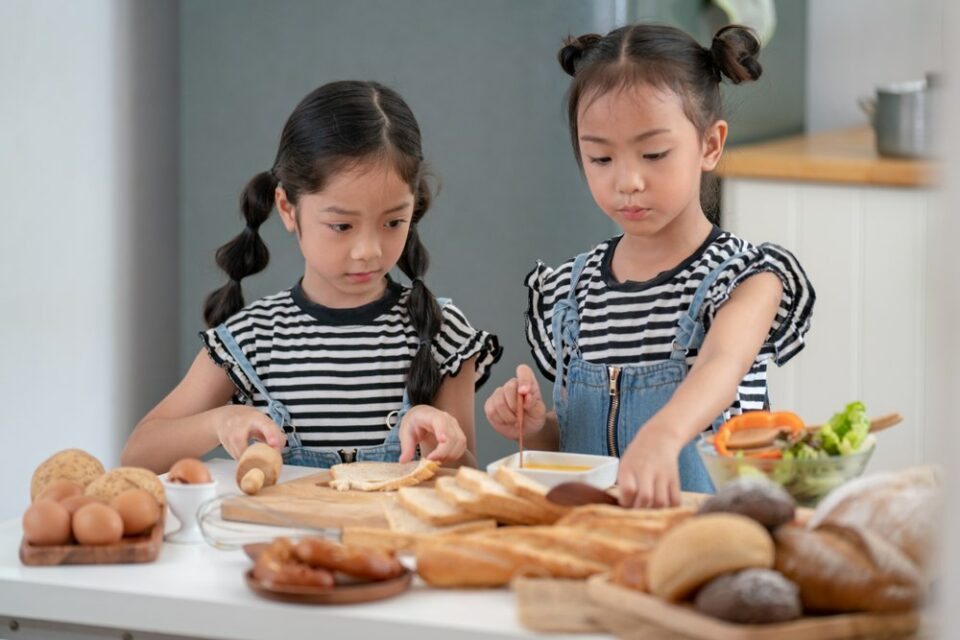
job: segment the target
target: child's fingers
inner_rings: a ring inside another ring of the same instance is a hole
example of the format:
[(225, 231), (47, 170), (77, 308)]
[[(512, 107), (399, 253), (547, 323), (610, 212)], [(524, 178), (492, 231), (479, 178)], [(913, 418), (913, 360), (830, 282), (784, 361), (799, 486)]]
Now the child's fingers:
[(520, 392), (522, 393), (529, 394), (532, 388), (537, 386), (534, 374), (531, 368), (526, 365), (522, 364), (517, 366), (516, 371), (516, 379), (520, 387)]
[(647, 474), (640, 474), (636, 479), (636, 492), (632, 506), (635, 508), (648, 508), (653, 505), (654, 479)]
[(679, 478), (675, 477), (671, 480), (668, 492), (670, 501), (667, 506), (680, 506), (682, 503), (682, 494), (679, 482)]
[(660, 478), (655, 480), (653, 489), (651, 506), (655, 508), (664, 508), (670, 506), (670, 492), (669, 479), (665, 478)]
[(279, 450), (284, 447), (286, 439), (285, 435), (273, 420), (261, 413), (261, 418), (250, 429), (249, 437), (263, 442), (275, 449)]
[(414, 430), (413, 425), (401, 424), (398, 436), (400, 441), (401, 451), (399, 462), (404, 463), (412, 460), (416, 452), (416, 446), (417, 442)]
[(619, 501), (621, 506), (630, 508), (629, 507), (633, 506), (636, 494), (636, 481), (632, 474), (628, 473), (619, 473), (618, 484), (620, 497)]

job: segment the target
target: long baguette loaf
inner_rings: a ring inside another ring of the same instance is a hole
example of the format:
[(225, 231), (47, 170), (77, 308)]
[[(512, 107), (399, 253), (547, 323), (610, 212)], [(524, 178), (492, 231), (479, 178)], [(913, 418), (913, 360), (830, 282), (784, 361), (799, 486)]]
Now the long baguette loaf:
[(648, 552), (653, 548), (653, 544), (639, 543), (621, 538), (617, 538), (601, 533), (595, 533), (587, 529), (559, 526), (503, 527), (487, 534), (488, 537), (530, 545), (545, 550), (562, 552), (611, 567), (627, 557), (643, 552)]

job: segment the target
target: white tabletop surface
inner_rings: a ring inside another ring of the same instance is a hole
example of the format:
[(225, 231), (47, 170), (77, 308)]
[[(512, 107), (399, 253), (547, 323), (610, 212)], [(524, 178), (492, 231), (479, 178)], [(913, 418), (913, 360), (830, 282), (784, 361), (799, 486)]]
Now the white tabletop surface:
[[(393, 598), (378, 602), (343, 606), (283, 604), (258, 598), (244, 583), (243, 574), (252, 565), (241, 550), (218, 550), (204, 543), (192, 545), (164, 544), (156, 562), (143, 564), (30, 567), (21, 565), (18, 556), (22, 528), (18, 517), (0, 524), (0, 616), (193, 637), (255, 639), (273, 637), (285, 640), (347, 637), (403, 639), (504, 637), (509, 638), (542, 637), (524, 630), (518, 623), (514, 595), (507, 589), (470, 591), (429, 589), (417, 578), (410, 590)], [(209, 463), (220, 493), (237, 491), (233, 481), (234, 461), (216, 460)], [(317, 472), (309, 468), (284, 466), (281, 482)], [(583, 639), (611, 637), (579, 635)], [(176, 527), (174, 518), (167, 525)]]

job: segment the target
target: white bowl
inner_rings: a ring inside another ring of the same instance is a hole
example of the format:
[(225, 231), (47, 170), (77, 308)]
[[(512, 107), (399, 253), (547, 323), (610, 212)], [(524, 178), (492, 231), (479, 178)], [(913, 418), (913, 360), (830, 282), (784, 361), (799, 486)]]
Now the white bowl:
[(216, 497), (216, 479), (208, 483), (194, 484), (175, 483), (169, 481), (165, 475), (160, 478), (164, 488), (167, 505), (171, 512), (182, 525), (179, 529), (165, 535), (165, 541), (175, 543), (200, 543), (204, 541), (197, 517), (198, 510), (202, 504)]
[[(520, 454), (516, 453), (493, 462), (487, 466), (488, 473), (493, 475), (499, 467), (504, 466), (514, 469), (526, 476), (548, 487), (552, 487), (565, 482), (583, 482), (601, 489), (606, 489), (612, 486), (616, 481), (619, 463), (619, 458), (607, 456), (534, 450), (535, 451), (524, 451), (524, 468), (518, 468)], [(527, 464), (538, 465), (582, 466), (588, 468), (583, 470), (555, 470), (528, 468)]]

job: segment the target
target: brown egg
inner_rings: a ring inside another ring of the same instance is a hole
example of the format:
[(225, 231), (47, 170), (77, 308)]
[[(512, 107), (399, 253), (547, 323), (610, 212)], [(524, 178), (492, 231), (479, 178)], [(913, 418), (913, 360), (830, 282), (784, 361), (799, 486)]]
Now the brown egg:
[(203, 462), (195, 458), (184, 458), (175, 463), (171, 468), (168, 475), (169, 482), (177, 482), (187, 484), (195, 484), (208, 483), (212, 481), (211, 474)]
[(65, 479), (61, 479), (50, 483), (38, 494), (36, 500), (47, 499), (51, 499), (58, 502), (68, 497), (80, 495), (84, 494), (84, 487), (74, 482)]
[(49, 499), (35, 501), (25, 512), (22, 519), (24, 538), (31, 544), (40, 546), (59, 545), (70, 543), (70, 516), (68, 512), (61, 504)]
[(68, 511), (71, 516), (81, 507), (87, 504), (102, 502), (93, 496), (81, 495), (67, 497), (61, 500), (60, 503)]
[(141, 489), (131, 489), (118, 494), (109, 504), (117, 511), (123, 522), (123, 535), (128, 536), (143, 533), (155, 525), (160, 518), (161, 510), (158, 502), (150, 493)]
[(111, 544), (119, 541), (123, 534), (123, 522), (116, 510), (105, 504), (99, 503), (93, 503), (81, 507), (73, 514), (72, 523), (73, 534), (79, 544), (98, 545)]

